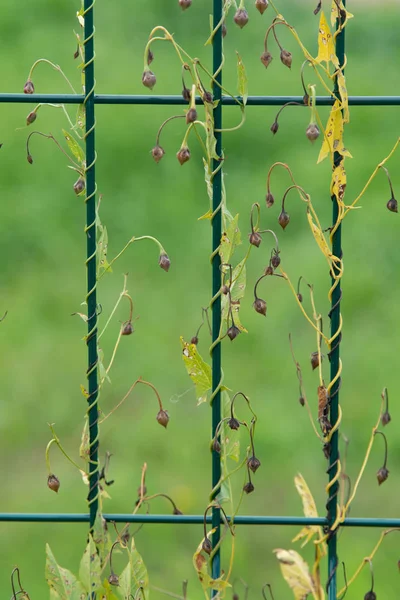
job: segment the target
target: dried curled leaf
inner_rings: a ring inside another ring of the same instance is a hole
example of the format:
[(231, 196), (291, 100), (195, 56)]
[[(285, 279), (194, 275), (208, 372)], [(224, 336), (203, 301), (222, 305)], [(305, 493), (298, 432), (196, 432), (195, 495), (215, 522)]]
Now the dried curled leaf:
[(309, 594), (312, 594), (315, 600), (323, 600), (325, 596), (322, 589), (316, 585), (309, 571), (308, 565), (298, 553), (292, 550), (275, 549), (274, 552), (280, 563), (282, 574), (284, 578), (292, 590), (294, 595), (295, 600), (306, 600)]
[[(318, 513), (316, 507), (314, 499), (309, 488), (302, 475), (298, 474), (294, 480), (296, 488), (301, 498), (303, 505), (303, 512), (306, 517), (318, 517)], [(292, 541), (294, 542), (306, 538), (300, 547), (304, 547), (316, 534), (320, 538), (322, 538), (322, 531), (321, 527), (314, 525), (315, 526), (307, 525), (300, 532)]]

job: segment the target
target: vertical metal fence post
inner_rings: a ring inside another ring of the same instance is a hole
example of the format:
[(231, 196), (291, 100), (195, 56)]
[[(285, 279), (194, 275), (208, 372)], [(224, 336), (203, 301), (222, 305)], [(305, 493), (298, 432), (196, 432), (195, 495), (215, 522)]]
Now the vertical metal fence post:
[[(336, 572), (338, 564), (337, 547), (337, 532), (334, 532), (328, 542), (328, 600), (337, 600), (337, 581)], [(337, 333), (340, 325), (341, 299), (342, 295), (340, 279), (332, 293), (330, 317), (331, 321), (331, 336)], [(339, 454), (339, 430), (333, 433), (331, 441), (331, 449), (329, 463), (329, 478), (330, 482), (337, 475)], [(332, 387), (330, 393), (331, 400), (330, 411), (330, 420), (333, 426), (337, 421), (339, 416), (339, 393), (341, 378), (339, 377)], [(333, 346), (330, 353), (330, 379), (334, 379), (339, 371), (341, 332), (333, 342)], [(337, 496), (340, 484), (336, 481), (330, 490), (330, 497), (327, 504), (329, 522), (333, 523), (337, 516)], [(336, 52), (340, 67), (343, 67), (345, 60), (345, 34), (343, 29), (336, 37)], [(332, 251), (334, 256), (342, 259), (342, 244), (341, 240), (342, 228), (340, 224), (334, 233), (332, 239)], [(333, 208), (332, 223), (334, 227), (337, 221), (339, 208), (336, 196), (332, 196)], [(335, 151), (334, 158), (334, 166), (338, 165), (342, 159), (341, 155)], [(338, 81), (336, 79), (334, 93), (339, 97)], [(332, 285), (336, 282), (332, 276)], [(337, 19), (337, 29), (339, 26), (339, 19)], [(333, 266), (336, 275), (338, 270)], [(345, 7), (346, 0), (342, 3)]]
[(96, 159), (95, 142), (95, 123), (94, 90), (95, 85), (94, 70), (94, 17), (93, 12), (94, 0), (84, 0), (84, 46), (85, 101), (86, 131), (85, 135), (86, 149), (86, 226), (85, 230), (87, 237), (87, 296), (88, 332), (87, 336), (88, 364), (87, 374), (88, 382), (88, 408), (90, 455), (89, 464), (89, 489), (88, 500), (90, 515), (90, 529), (94, 524), (98, 507), (98, 376), (97, 369), (98, 363), (97, 340), (97, 295), (96, 291), (97, 279), (96, 240), (96, 196), (95, 163)]
[[(222, 222), (221, 213), (222, 185), (222, 168), (215, 173), (212, 184), (213, 188), (213, 208), (214, 216), (212, 222), (212, 248), (213, 252), (212, 265), (212, 290), (213, 298), (219, 291), (221, 286), (220, 257), (218, 251), (220, 245)], [(213, 349), (212, 356), (212, 386), (213, 392), (219, 388), (222, 373), (221, 368), (221, 344), (217, 343)], [(221, 89), (218, 84), (222, 84), (222, 69), (216, 77), (216, 81), (213, 85), (214, 101), (219, 101), (213, 112), (215, 129), (222, 129), (222, 118)], [(216, 73), (220, 69), (222, 62), (222, 27), (218, 27), (213, 39), (213, 72)], [(221, 298), (219, 295), (212, 305), (212, 341), (217, 340), (220, 334), (221, 320)], [(217, 427), (221, 419), (221, 404), (220, 391), (216, 392), (212, 405), (212, 435), (214, 436)], [(213, 450), (212, 455), (212, 488), (218, 485), (221, 475), (220, 455)], [(220, 542), (220, 509), (212, 508), (212, 526), (217, 529), (213, 535), (212, 543), (214, 548)], [(213, 26), (215, 29), (222, 18), (222, 0), (213, 0)], [(214, 579), (220, 576), (220, 553), (218, 549), (212, 560), (212, 575)], [(217, 156), (222, 157), (222, 136), (220, 132), (215, 132)], [(214, 158), (213, 163), (214, 172), (220, 166), (220, 162)]]

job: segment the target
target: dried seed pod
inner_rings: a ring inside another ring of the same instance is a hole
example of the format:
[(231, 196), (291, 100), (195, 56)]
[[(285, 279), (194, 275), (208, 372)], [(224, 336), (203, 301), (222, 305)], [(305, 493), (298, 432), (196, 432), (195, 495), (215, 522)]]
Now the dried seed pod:
[(169, 420), (169, 416), (167, 411), (162, 409), (158, 412), (156, 418), (159, 424), (163, 426), (165, 428), (167, 427)]
[(182, 91), (182, 97), (183, 97), (185, 101), (190, 102), (191, 98), (191, 92), (185, 85)]
[(156, 77), (154, 73), (150, 70), (148, 69), (143, 72), (142, 79), (142, 84), (146, 87), (152, 90), (156, 83)]
[(144, 484), (143, 488), (142, 486), (139, 486), (137, 490), (138, 496), (140, 498), (144, 497), (147, 493), (147, 488)]
[(34, 111), (33, 111), (29, 113), (26, 119), (27, 126), (33, 123), (36, 119), (37, 117), (37, 113)]
[(74, 183), (73, 188), (76, 194), (76, 195), (80, 195), (85, 189), (85, 180), (81, 177), (79, 177), (77, 181)]
[(225, 295), (227, 295), (228, 294), (230, 290), (229, 286), (228, 286), (224, 284), (221, 288), (222, 293)]
[(47, 484), (48, 488), (57, 493), (60, 487), (60, 482), (58, 478), (53, 474), (50, 474), (48, 477)]
[(123, 326), (122, 330), (121, 335), (127, 336), (132, 334), (134, 331), (131, 321), (127, 321)]
[(260, 59), (265, 68), (268, 68), (273, 59), (273, 58), (270, 52), (268, 51), (266, 51), (261, 54)]
[(274, 269), (275, 269), (280, 265), (281, 261), (280, 257), (278, 252), (276, 252), (272, 255), (271, 260), (271, 264)]
[(115, 573), (111, 573), (109, 577), (108, 578), (108, 583), (110, 583), (110, 585), (119, 586), (119, 577)]
[(308, 94), (306, 92), (303, 97), (303, 101), (304, 105), (309, 106), (310, 102), (310, 98)]
[(185, 10), (191, 6), (192, 2), (192, 0), (179, 0), (179, 6), (183, 9), (181, 10)]
[(277, 132), (279, 128), (279, 125), (277, 121), (274, 121), (270, 128), (271, 132), (275, 135)]
[(373, 590), (371, 590), (367, 592), (364, 597), (364, 600), (375, 600), (378, 598)]
[(29, 155), (28, 153), (27, 157), (27, 161), (28, 159), (29, 164), (33, 164), (33, 158), (30, 153)]
[(247, 465), (250, 470), (251, 470), (254, 474), (261, 465), (261, 462), (253, 455), (247, 461)]
[(284, 229), (285, 229), (289, 223), (290, 221), (290, 217), (288, 213), (283, 209), (282, 210), (279, 216), (278, 221), (283, 230)]
[(222, 25), (221, 30), (222, 28), (222, 37), (224, 38), (226, 36), (227, 32), (227, 30), (225, 22), (223, 22)]
[(196, 109), (192, 108), (187, 112), (186, 117), (186, 123), (188, 124), (192, 123), (197, 120), (197, 113)]
[(388, 479), (389, 473), (388, 469), (385, 467), (383, 467), (379, 469), (377, 473), (377, 478), (379, 485), (380, 485), (386, 481)]
[(274, 197), (269, 191), (266, 196), (266, 204), (268, 208), (272, 207), (274, 203)]
[(266, 316), (267, 308), (267, 306), (266, 301), (260, 298), (256, 298), (254, 302), (253, 303), (253, 307), (257, 313), (262, 314), (260, 315)]
[(239, 8), (236, 12), (234, 16), (234, 22), (241, 28), (242, 28), (248, 23), (249, 19), (247, 10), (243, 8)]
[(221, 449), (221, 447), (219, 442), (217, 438), (214, 438), (212, 446), (212, 450), (218, 453), (220, 453)]
[(258, 248), (260, 245), (262, 241), (262, 237), (261, 237), (260, 233), (256, 232), (257, 231), (252, 231), (249, 235), (249, 240), (250, 244)]
[(249, 494), (255, 490), (254, 485), (249, 481), (244, 485), (243, 490), (246, 494)]
[(382, 414), (381, 421), (382, 425), (385, 426), (391, 421), (391, 417), (389, 412), (387, 411), (386, 411)]
[(150, 65), (152, 61), (153, 63), (154, 57), (154, 56), (153, 52), (149, 49), (148, 48), (147, 60), (147, 64)]
[(162, 159), (165, 153), (164, 149), (160, 146), (158, 144), (152, 149), (151, 153), (154, 160), (157, 163)]
[(260, 13), (261, 15), (267, 10), (268, 6), (269, 5), (268, 0), (256, 0), (255, 5), (257, 9)]
[(240, 333), (240, 329), (234, 325), (233, 325), (228, 329), (227, 334), (230, 340), (233, 341)]
[(173, 511), (173, 515), (183, 515), (182, 511), (181, 511), (176, 507), (174, 507)]
[(205, 538), (202, 544), (202, 548), (206, 553), (210, 555), (212, 551), (212, 545), (211, 541), (207, 538)]
[(315, 123), (310, 123), (306, 130), (306, 135), (308, 139), (312, 142), (313, 142), (319, 137), (320, 133), (320, 131), (318, 127)]
[(161, 268), (165, 271), (168, 272), (169, 268), (170, 268), (171, 262), (167, 254), (165, 252), (160, 254), (158, 263)]
[(314, 370), (319, 367), (320, 361), (318, 352), (312, 352), (311, 355), (310, 359), (312, 368), (312, 370)]
[(233, 600), (240, 600), (240, 599), (239, 595), (235, 592), (234, 594), (233, 592), (232, 599)]
[(34, 94), (35, 90), (33, 82), (29, 79), (28, 79), (25, 84), (23, 90), (24, 94)]
[(179, 151), (176, 156), (177, 156), (178, 160), (180, 163), (182, 165), (188, 161), (190, 160), (190, 151), (188, 147), (181, 147)]
[(204, 90), (203, 95), (202, 97), (204, 102), (208, 103), (212, 103), (213, 101), (213, 96), (211, 92)]
[(280, 59), (282, 63), (290, 69), (292, 64), (292, 53), (284, 49), (282, 49), (280, 55)]
[(298, 292), (297, 297), (300, 303), (302, 303), (303, 299), (303, 297), (301, 293), (299, 293)]
[(228, 422), (228, 425), (230, 429), (234, 430), (238, 430), (240, 426), (240, 422), (236, 419), (237, 418), (231, 417)]
[(270, 265), (268, 265), (264, 271), (264, 275), (273, 275), (274, 271), (272, 266)]
[(305, 405), (305, 400), (303, 396), (300, 396), (299, 401), (300, 405), (304, 407)]
[(387, 207), (389, 211), (397, 213), (398, 211), (398, 204), (397, 200), (393, 197), (387, 202)]
[(198, 344), (199, 340), (200, 339), (196, 336), (193, 336), (191, 339), (190, 343), (196, 345)]

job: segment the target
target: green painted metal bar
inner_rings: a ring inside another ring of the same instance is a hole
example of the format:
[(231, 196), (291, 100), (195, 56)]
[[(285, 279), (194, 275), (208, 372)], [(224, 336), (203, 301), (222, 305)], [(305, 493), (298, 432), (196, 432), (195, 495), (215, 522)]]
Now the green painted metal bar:
[[(221, 284), (221, 273), (220, 268), (221, 262), (218, 250), (220, 245), (222, 230), (222, 213), (221, 209), (222, 191), (222, 168), (219, 160), (213, 158), (213, 169), (215, 173), (212, 180), (213, 196), (212, 202), (214, 215), (212, 222), (212, 296), (216, 296), (220, 290)], [(213, 38), (213, 72), (215, 76), (215, 83), (213, 83), (213, 94), (216, 101), (221, 100), (222, 94), (221, 88), (222, 82), (222, 27), (218, 25), (222, 19), (222, 0), (213, 0), (213, 24), (214, 30), (218, 27)], [(215, 394), (212, 403), (212, 437), (214, 437), (221, 418), (221, 400), (219, 388), (222, 375), (221, 362), (221, 343), (217, 343), (212, 350), (212, 390)], [(221, 297), (219, 294), (212, 306), (212, 339), (213, 343), (219, 338), (221, 325)], [(220, 527), (221, 519), (220, 510), (214, 507), (212, 511), (212, 526), (215, 531), (212, 537), (212, 545), (215, 549), (220, 541)], [(220, 454), (212, 450), (212, 488), (214, 489), (221, 477), (221, 469)], [(216, 549), (211, 562), (213, 579), (217, 579), (221, 573), (221, 564), (220, 550)], [(219, 101), (213, 112), (215, 130), (222, 129), (222, 105)], [(221, 132), (215, 132), (217, 157), (222, 157), (222, 136)], [(213, 589), (212, 596), (216, 595), (217, 591)]]
[[(153, 514), (136, 515), (130, 514), (103, 514), (104, 518), (110, 522), (128, 523), (161, 524), (179, 525), (188, 524), (198, 525), (204, 522), (204, 515), (171, 515)], [(302, 527), (309, 525), (325, 526), (329, 524), (328, 520), (322, 517), (312, 518), (298, 516), (255, 516), (241, 515), (234, 518), (235, 525), (298, 526)], [(91, 515), (80, 513), (56, 513), (52, 514), (44, 513), (0, 513), (0, 522), (8, 522), (75, 523), (88, 523)], [(400, 518), (347, 518), (341, 526), (348, 527), (387, 528), (400, 528)], [(212, 523), (212, 516), (207, 516), (206, 520), (208, 524)]]
[[(94, 103), (104, 105), (131, 105), (188, 105), (181, 95), (118, 95), (94, 94)], [(64, 94), (39, 94), (27, 95), (19, 93), (1, 93), (0, 98), (0, 103), (20, 103), (29, 104), (48, 103), (81, 104), (84, 100), (84, 95)], [(358, 106), (400, 106), (400, 96), (349, 96), (349, 105)], [(303, 103), (303, 96), (248, 96), (246, 106), (280, 106), (289, 102)], [(333, 97), (327, 96), (316, 96), (316, 104), (322, 106), (331, 106), (334, 101)], [(233, 98), (228, 96), (222, 96), (221, 103), (226, 106), (237, 106), (242, 97)], [(202, 98), (196, 97), (196, 104), (203, 104)]]
[(88, 363), (87, 375), (88, 381), (88, 408), (90, 457), (89, 458), (89, 487), (88, 500), (90, 516), (90, 527), (93, 528), (98, 508), (98, 407), (97, 403), (98, 393), (98, 379), (97, 366), (98, 362), (97, 339), (97, 294), (96, 287), (97, 283), (96, 236), (96, 190), (95, 167), (96, 156), (95, 145), (95, 122), (94, 89), (95, 84), (94, 69), (94, 29), (93, 6), (92, 0), (84, 0), (84, 19), (85, 79), (86, 153), (86, 218), (87, 256), (86, 264), (87, 270), (87, 295), (88, 333), (87, 337)]
[[(338, 564), (337, 537), (337, 529), (328, 539), (328, 581), (327, 586), (328, 600), (337, 600), (337, 579), (336, 572)], [(329, 314), (331, 321), (331, 337), (336, 335), (340, 327), (341, 299), (341, 281), (332, 276), (331, 281), (334, 286), (331, 301), (331, 309)], [(338, 471), (339, 449), (339, 430), (335, 430), (330, 443), (329, 468), (329, 482), (336, 478)], [(334, 341), (329, 355), (330, 365), (330, 381), (337, 377), (340, 367), (340, 344), (342, 336), (340, 332)], [(333, 426), (338, 420), (339, 416), (339, 392), (342, 378), (338, 377), (330, 391), (330, 420)], [(337, 495), (339, 491), (339, 483), (335, 482), (330, 488), (327, 505), (328, 517), (330, 524), (334, 523), (337, 517)], [(340, 223), (332, 236), (332, 254), (338, 258), (342, 258), (342, 227)], [(341, 69), (345, 63), (345, 32), (343, 28), (336, 38), (336, 53)], [(332, 222), (334, 228), (339, 214), (339, 205), (337, 196), (332, 196), (333, 209), (332, 214)], [(334, 165), (338, 166), (343, 159), (339, 152), (334, 152)], [(336, 77), (334, 93), (340, 98), (338, 81)], [(333, 264), (333, 274), (337, 277), (340, 270)], [(338, 17), (336, 24), (338, 30), (340, 21)], [(343, 0), (344, 7), (347, 0)]]

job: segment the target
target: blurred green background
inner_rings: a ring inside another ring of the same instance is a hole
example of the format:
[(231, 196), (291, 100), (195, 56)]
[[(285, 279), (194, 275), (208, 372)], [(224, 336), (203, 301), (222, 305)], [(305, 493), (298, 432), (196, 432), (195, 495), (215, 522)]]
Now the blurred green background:
[[(166, 432), (155, 421), (157, 406), (150, 389), (137, 389), (122, 409), (102, 427), (100, 450), (113, 452), (109, 477), (115, 480), (105, 512), (131, 512), (144, 461), (148, 463), (147, 491), (171, 494), (184, 514), (202, 514), (209, 500), (211, 459), (209, 449), (211, 410), (206, 404), (196, 408), (195, 393), (182, 363), (179, 335), (191, 338), (201, 320), (201, 308), (210, 302), (210, 223), (196, 219), (208, 210), (200, 149), (191, 141), (192, 160), (182, 168), (175, 157), (185, 130), (179, 120), (168, 125), (161, 142), (167, 154), (157, 166), (149, 156), (160, 123), (184, 107), (97, 106), (97, 181), (102, 197), (102, 219), (109, 231), (109, 256), (113, 257), (133, 234), (159, 237), (173, 261), (168, 275), (157, 266), (157, 249), (147, 242), (132, 246), (99, 286), (103, 325), (121, 290), (124, 272), (129, 272), (128, 288), (135, 302), (135, 334), (122, 342), (112, 373), (112, 386), (105, 385), (100, 399), (103, 411), (111, 410), (139, 375), (157, 385), (171, 418)], [(78, 386), (85, 383), (84, 323), (70, 313), (84, 311), (85, 283), (84, 202), (73, 193), (74, 174), (51, 142), (36, 136), (31, 146), (34, 165), (27, 164), (25, 118), (34, 105), (1, 104), (1, 277), (0, 312), (10, 311), (0, 328), (0, 428), (2, 493), (0, 512), (86, 512), (86, 490), (79, 475), (55, 448), (51, 466), (62, 482), (58, 496), (47, 490), (44, 451), (50, 437), (47, 422), (53, 423), (67, 451), (77, 457), (86, 406)], [(351, 512), (353, 517), (399, 517), (400, 480), (398, 376), (399, 217), (385, 209), (390, 192), (383, 173), (378, 175), (356, 210), (345, 219), (343, 234), (345, 270), (343, 281), (343, 431), (349, 439), (348, 472), (354, 482), (378, 413), (381, 389), (388, 385), (393, 423), (388, 428), (390, 478), (379, 488), (375, 476), (383, 460), (383, 441), (378, 439)], [(252, 286), (269, 259), (270, 241), (266, 239), (258, 251), (252, 253), (248, 271), (249, 290), (242, 307), (242, 321), (250, 332), (222, 345), (226, 385), (249, 395), (260, 418), (255, 448), (263, 466), (254, 478), (256, 490), (242, 503), (241, 514), (300, 515), (302, 507), (292, 482), (300, 471), (313, 491), (321, 516), (325, 511), (326, 463), (305, 411), (298, 403), (298, 386), (287, 339), (290, 331), (315, 416), (318, 375), (310, 372), (309, 355), (315, 350), (316, 338), (297, 308), (287, 286), (278, 280), (261, 283), (261, 292), (268, 303), (267, 319), (252, 311)], [(277, 110), (273, 107), (248, 108), (245, 127), (223, 137), (228, 205), (233, 214), (239, 213), (243, 239), (248, 234), (250, 205), (257, 200), (262, 204), (262, 225), (279, 234), (283, 267), (295, 282), (301, 274), (314, 285), (317, 305), (327, 326), (329, 274), (309, 230), (302, 205), (289, 196), (290, 225), (283, 233), (277, 224), (278, 206), (267, 212), (264, 203), (266, 174), (273, 161), (287, 161), (300, 185), (311, 194), (324, 227), (330, 226), (329, 161), (316, 165), (320, 144), (311, 145), (304, 136), (309, 114), (296, 109), (284, 111), (276, 137), (269, 130)], [(167, 27), (186, 50), (211, 65), (211, 49), (205, 46), (213, 3), (197, 1), (183, 14), (175, 0), (96, 2), (96, 76), (98, 93), (142, 93), (143, 50), (149, 33), (157, 23)], [(32, 63), (41, 56), (60, 64), (79, 89), (79, 73), (74, 58), (77, 2), (40, 0), (23, 4), (0, 0), (2, 52), (0, 71), (2, 92), (21, 92)], [(347, 29), (347, 85), (351, 95), (400, 95), (398, 2), (354, 2), (347, 3), (354, 16)], [(48, 597), (44, 573), (46, 540), (62, 565), (76, 572), (85, 545), (86, 525), (0, 523), (0, 586), (2, 597), (10, 597), (9, 575), (16, 564), (32, 600)], [(280, 31), (282, 44), (294, 54), (292, 71), (282, 66), (277, 55), (267, 72), (260, 62), (264, 33), (274, 14), (270, 8), (262, 18), (249, 1), (250, 22), (242, 31), (228, 21), (224, 84), (236, 93), (236, 50), (241, 54), (248, 73), (250, 94), (302, 94), (298, 71), (303, 59), (288, 31)], [(148, 567), (152, 585), (179, 594), (182, 579), (189, 579), (189, 598), (203, 597), (190, 559), (202, 536), (202, 526), (146, 526), (137, 535), (137, 545)], [(347, 161), (347, 204), (355, 198), (379, 161), (389, 153), (398, 135), (399, 107), (353, 108), (344, 141), (355, 159)], [(264, 582), (272, 582), (276, 600), (292, 597), (271, 551), (277, 547), (300, 549), (290, 542), (299, 528), (238, 526), (234, 578), (244, 578), (256, 599)], [(374, 561), (377, 595), (388, 600), (399, 598), (399, 535), (389, 536)], [(315, 56), (318, 20), (312, 13), (317, 1), (277, 2), (279, 8)], [(379, 530), (346, 529), (340, 533), (340, 555), (349, 576), (378, 540)], [(177, 94), (181, 92), (180, 65), (169, 44), (155, 45), (156, 93)], [(42, 106), (34, 127), (60, 138), (67, 123), (61, 110)], [(36, 92), (69, 92), (58, 73), (43, 65), (34, 73)], [(102, 346), (109, 358), (121, 322), (127, 318), (129, 306), (122, 304)], [(363, 597), (371, 582), (366, 569), (348, 593), (348, 599)], [(272, 190), (278, 199), (288, 184), (287, 176), (276, 172)], [(398, 153), (388, 165), (395, 190), (400, 188)], [(224, 109), (224, 126), (235, 126), (241, 115), (234, 107)], [(152, 502), (151, 512), (170, 512), (162, 499)], [(199, 349), (206, 359), (209, 340), (203, 329)], [(235, 482), (236, 498), (243, 480), (240, 474)], [(235, 254), (240, 260), (247, 247), (244, 243)], [(115, 557), (115, 570), (122, 568), (122, 557)], [(329, 109), (319, 109), (325, 124)], [(311, 548), (301, 552), (309, 559)]]

